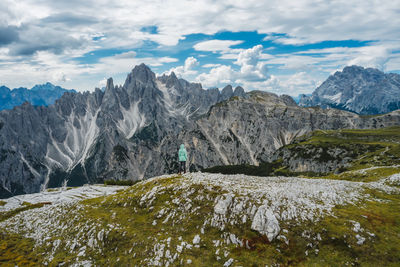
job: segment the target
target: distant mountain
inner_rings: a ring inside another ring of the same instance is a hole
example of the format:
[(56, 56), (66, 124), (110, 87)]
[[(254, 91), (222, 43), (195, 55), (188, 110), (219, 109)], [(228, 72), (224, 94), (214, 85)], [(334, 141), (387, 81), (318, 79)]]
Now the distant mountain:
[(71, 90), (65, 89), (59, 86), (56, 86), (49, 82), (41, 85), (36, 85), (30, 89), (25, 88), (21, 87), (19, 88), (11, 89), (5, 86), (0, 86), (0, 110), (11, 109), (16, 106), (23, 104), (24, 102), (28, 102), (36, 106), (47, 106), (54, 103), (58, 99), (66, 92), (75, 92), (75, 90)]
[(331, 107), (350, 111), (364, 115), (370, 115), (387, 113), (400, 108), (400, 75), (393, 73), (386, 74), (374, 68), (365, 68), (358, 66), (350, 66), (344, 68), (342, 72), (337, 72), (331, 76), (315, 90), (311, 96), (302, 96), (298, 105), (307, 107), (312, 106), (320, 106), (323, 108)]
[(298, 105), (299, 103), (302, 98), (311, 96), (313, 94), (309, 93), (311, 94), (301, 94), (296, 96), (292, 96), (293, 99)]

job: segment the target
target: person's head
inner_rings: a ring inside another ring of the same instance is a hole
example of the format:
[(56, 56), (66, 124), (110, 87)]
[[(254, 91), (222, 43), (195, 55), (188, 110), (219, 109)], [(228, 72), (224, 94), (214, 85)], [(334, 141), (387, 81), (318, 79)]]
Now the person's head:
[(180, 148), (183, 149), (185, 148), (183, 143), (182, 145), (181, 143)]

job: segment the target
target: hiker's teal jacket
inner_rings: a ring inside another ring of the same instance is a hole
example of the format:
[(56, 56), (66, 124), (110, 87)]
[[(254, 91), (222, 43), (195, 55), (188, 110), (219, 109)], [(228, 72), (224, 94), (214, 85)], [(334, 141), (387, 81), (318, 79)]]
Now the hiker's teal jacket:
[(187, 152), (184, 146), (184, 144), (181, 144), (180, 147), (178, 154), (179, 157), (179, 161), (187, 161)]

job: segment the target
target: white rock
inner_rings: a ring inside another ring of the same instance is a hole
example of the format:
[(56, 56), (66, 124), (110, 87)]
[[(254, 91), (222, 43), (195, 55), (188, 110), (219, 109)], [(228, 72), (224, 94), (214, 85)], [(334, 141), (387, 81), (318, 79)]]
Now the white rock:
[(364, 243), (366, 239), (358, 234), (355, 236), (357, 240), (357, 244), (359, 245), (362, 245)]
[(234, 261), (234, 259), (230, 258), (229, 260), (225, 262), (223, 266), (226, 267), (232, 266), (231, 265)]
[(262, 234), (267, 236), (268, 240), (271, 242), (278, 234), (280, 230), (279, 223), (274, 214), (267, 205), (263, 205), (258, 208), (258, 209), (254, 217), (252, 222), (251, 229), (257, 231)]
[(199, 235), (197, 235), (193, 238), (193, 242), (191, 243), (195, 244), (199, 244), (201, 239)]
[(178, 245), (177, 246), (177, 252), (182, 253), (183, 247), (184, 246)]
[(353, 223), (353, 231), (357, 233), (363, 231), (359, 222), (354, 221), (350, 221)]
[(85, 246), (83, 247), (79, 250), (78, 256), (77, 254), (78, 257), (85, 256), (86, 252), (86, 246)]
[(233, 194), (225, 194), (224, 196), (219, 199), (217, 203), (214, 207), (214, 212), (217, 214), (221, 215), (225, 215), (227, 212), (228, 208), (232, 202)]

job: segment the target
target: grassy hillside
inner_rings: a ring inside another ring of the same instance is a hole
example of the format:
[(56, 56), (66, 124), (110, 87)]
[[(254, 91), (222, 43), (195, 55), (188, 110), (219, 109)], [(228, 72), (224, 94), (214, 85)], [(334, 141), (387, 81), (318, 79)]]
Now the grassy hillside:
[[(0, 265), (13, 266), (48, 264), (52, 266), (63, 264), (92, 264), (105, 266), (223, 266), (338, 266), (350, 265), (373, 266), (397, 266), (400, 262), (400, 212), (400, 202), (399, 177), (367, 183), (331, 180), (292, 178), (267, 178), (238, 175), (228, 176), (197, 173), (184, 176), (165, 176), (138, 183), (113, 195), (94, 198), (76, 202), (47, 205), (17, 212), (0, 223)], [(272, 240), (263, 231), (270, 232), (269, 227), (276, 228), (274, 217), (279, 228)], [(261, 214), (261, 228), (255, 225), (256, 217)], [(263, 214), (262, 207), (271, 212)]]

